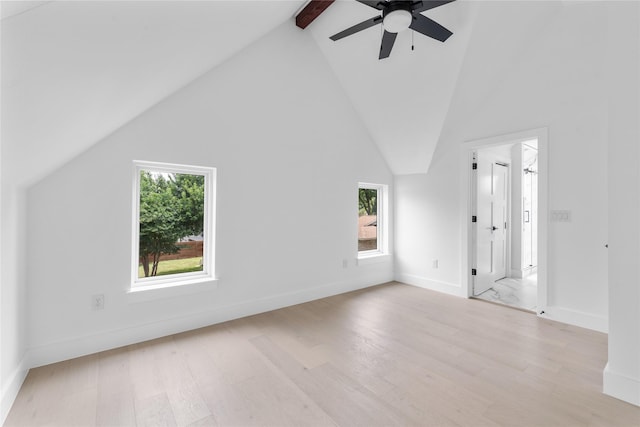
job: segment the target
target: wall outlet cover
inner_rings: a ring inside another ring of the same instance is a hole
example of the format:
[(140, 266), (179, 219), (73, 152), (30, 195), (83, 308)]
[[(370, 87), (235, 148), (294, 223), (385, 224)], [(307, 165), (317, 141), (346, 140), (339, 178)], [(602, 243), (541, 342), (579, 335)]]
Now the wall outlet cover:
[(94, 311), (97, 310), (103, 310), (104, 308), (104, 295), (102, 294), (97, 294), (92, 296), (92, 308)]

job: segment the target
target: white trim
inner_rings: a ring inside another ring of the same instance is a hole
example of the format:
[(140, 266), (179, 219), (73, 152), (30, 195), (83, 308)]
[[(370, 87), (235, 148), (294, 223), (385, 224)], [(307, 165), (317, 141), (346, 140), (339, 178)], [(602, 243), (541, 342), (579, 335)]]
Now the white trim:
[(539, 128), (521, 132), (470, 141), (460, 144), (460, 169), (461, 173), (460, 188), (461, 253), (462, 257), (461, 267), (462, 289), (462, 296), (469, 298), (472, 294), (471, 278), (472, 258), (473, 253), (472, 246), (473, 235), (471, 227), (472, 203), (470, 157), (473, 151), (479, 148), (515, 143), (520, 143), (536, 139), (538, 143), (538, 159), (539, 163), (538, 176), (538, 284), (537, 312), (546, 311), (547, 305), (547, 259), (548, 229), (547, 224), (548, 218), (548, 179), (547, 175), (548, 161), (548, 128)]
[(187, 331), (235, 319), (253, 315), (356, 290), (365, 288), (388, 282), (393, 281), (393, 273), (383, 274), (375, 273), (369, 274), (361, 274), (358, 279), (347, 281), (334, 282), (299, 291), (289, 292), (224, 306), (216, 307), (190, 314), (162, 319), (129, 327), (76, 337), (68, 340), (55, 342), (29, 349), (27, 359), (32, 367), (41, 366), (86, 355)]
[(515, 269), (511, 269), (509, 274), (511, 275), (508, 277), (516, 278), (520, 278), (520, 279), (524, 278), (524, 274), (522, 270)]
[(555, 306), (548, 306), (542, 315), (539, 313), (543, 310), (538, 310), (539, 316), (552, 320), (597, 331), (599, 332), (608, 333), (608, 316), (598, 316), (593, 314)]
[(608, 362), (603, 372), (603, 393), (637, 406), (640, 406), (640, 379), (629, 377), (615, 372), (610, 368), (610, 364)]
[(164, 285), (142, 286), (138, 286), (126, 290), (127, 300), (128, 303), (136, 303), (176, 297), (215, 290), (218, 286), (218, 280), (207, 278), (199, 278), (187, 281), (171, 282)]
[(356, 265), (361, 266), (393, 261), (392, 260), (391, 254), (386, 253), (381, 253), (376, 251), (376, 253), (372, 254), (365, 255), (361, 253), (356, 260)]
[(510, 273), (512, 275), (509, 277), (520, 278), (525, 278), (537, 273), (537, 266), (530, 266), (528, 267), (520, 270), (516, 269), (512, 269)]
[[(130, 290), (133, 291), (162, 289), (171, 286), (181, 286), (215, 280), (215, 234), (216, 222), (215, 218), (216, 212), (216, 169), (211, 167), (183, 165), (133, 160), (132, 216), (132, 241), (131, 264), (131, 275)], [(138, 278), (139, 228), (140, 200), (140, 174), (142, 170), (179, 174), (200, 175), (204, 176), (204, 216), (203, 233), (204, 237), (203, 248), (203, 272), (186, 273), (155, 277), (143, 278)]]
[(506, 251), (505, 268), (505, 274), (509, 273), (512, 262), (512, 242), (513, 236), (512, 232), (513, 228), (512, 207), (513, 200), (512, 188), (513, 172), (512, 161), (510, 160), (506, 162), (507, 172), (507, 182), (505, 183), (506, 187), (507, 197), (506, 216), (507, 224), (505, 242)]
[(389, 208), (388, 199), (388, 185), (362, 182), (358, 182), (358, 191), (361, 189), (372, 189), (377, 191), (376, 200), (377, 210), (376, 214), (377, 230), (377, 250), (361, 251), (357, 251), (357, 259), (359, 260), (381, 256), (389, 255), (389, 231), (388, 212)]
[(395, 280), (402, 283), (447, 294), (457, 296), (461, 296), (461, 286), (456, 284), (435, 280), (420, 276), (403, 273), (397, 273)]
[(25, 380), (29, 370), (26, 363), (26, 357), (23, 358), (15, 369), (8, 377), (9, 379), (3, 385), (1, 392), (0, 415), (0, 425), (3, 425), (17, 396), (20, 389)]

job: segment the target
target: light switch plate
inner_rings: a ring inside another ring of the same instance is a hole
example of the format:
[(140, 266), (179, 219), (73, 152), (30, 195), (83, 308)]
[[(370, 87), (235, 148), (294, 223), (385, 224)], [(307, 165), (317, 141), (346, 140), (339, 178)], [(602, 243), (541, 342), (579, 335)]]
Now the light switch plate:
[(553, 222), (571, 222), (571, 211), (567, 210), (551, 210), (550, 221)]

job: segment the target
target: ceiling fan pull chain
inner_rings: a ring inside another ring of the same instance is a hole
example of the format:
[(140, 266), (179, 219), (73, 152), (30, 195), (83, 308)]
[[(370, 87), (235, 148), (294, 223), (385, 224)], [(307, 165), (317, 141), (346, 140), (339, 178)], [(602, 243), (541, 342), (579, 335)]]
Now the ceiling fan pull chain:
[(411, 50), (414, 51), (414, 36), (415, 32), (413, 31), (411, 31), (412, 37), (412, 41)]

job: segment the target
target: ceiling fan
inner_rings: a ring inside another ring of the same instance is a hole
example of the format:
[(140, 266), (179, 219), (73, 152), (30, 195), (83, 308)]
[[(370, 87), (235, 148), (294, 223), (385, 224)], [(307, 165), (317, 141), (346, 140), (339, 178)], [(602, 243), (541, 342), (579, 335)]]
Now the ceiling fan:
[(383, 59), (389, 57), (398, 33), (408, 28), (442, 42), (446, 41), (453, 33), (441, 25), (421, 14), (421, 12), (455, 1), (456, 0), (426, 0), (418, 1), (396, 0), (375, 0), (371, 1), (357, 0), (359, 2), (376, 9), (382, 11), (382, 15), (371, 18), (342, 31), (330, 37), (331, 40), (336, 41), (378, 24), (382, 24), (384, 31), (380, 50), (379, 59)]

